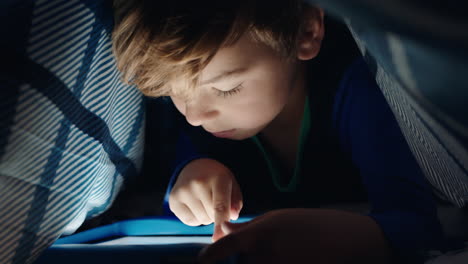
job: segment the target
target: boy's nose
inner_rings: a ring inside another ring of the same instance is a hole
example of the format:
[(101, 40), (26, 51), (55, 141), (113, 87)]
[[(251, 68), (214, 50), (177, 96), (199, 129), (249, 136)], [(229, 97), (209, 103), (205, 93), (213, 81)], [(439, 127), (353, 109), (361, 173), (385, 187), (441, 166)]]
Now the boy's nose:
[(186, 108), (185, 115), (187, 122), (191, 124), (193, 126), (200, 126), (211, 120), (215, 118), (219, 113), (217, 110), (208, 108), (208, 106), (207, 105), (197, 104), (186, 104)]

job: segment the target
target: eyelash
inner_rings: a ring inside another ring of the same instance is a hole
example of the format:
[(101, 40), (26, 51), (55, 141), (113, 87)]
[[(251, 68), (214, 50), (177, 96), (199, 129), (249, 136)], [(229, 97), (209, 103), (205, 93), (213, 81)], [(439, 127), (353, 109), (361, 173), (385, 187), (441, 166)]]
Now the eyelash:
[(226, 91), (222, 91), (215, 88), (216, 91), (218, 96), (225, 98), (232, 96), (240, 92), (241, 88), (243, 88), (242, 84), (241, 84), (236, 87), (230, 90)]

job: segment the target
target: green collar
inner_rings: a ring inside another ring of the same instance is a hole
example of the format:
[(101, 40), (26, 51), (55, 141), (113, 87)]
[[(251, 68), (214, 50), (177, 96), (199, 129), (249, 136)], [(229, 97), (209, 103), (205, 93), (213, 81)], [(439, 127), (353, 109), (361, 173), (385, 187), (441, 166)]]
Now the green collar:
[(301, 123), (300, 138), (298, 151), (296, 157), (296, 162), (293, 176), (287, 185), (282, 185), (280, 179), (280, 170), (275, 164), (270, 154), (266, 151), (261, 142), (257, 136), (253, 136), (252, 139), (255, 143), (262, 153), (264, 158), (267, 163), (270, 173), (272, 176), (273, 182), (277, 189), (282, 192), (294, 192), (297, 188), (300, 179), (302, 159), (304, 151), (305, 145), (310, 129), (310, 110), (308, 97), (306, 97), (305, 102), (303, 115)]

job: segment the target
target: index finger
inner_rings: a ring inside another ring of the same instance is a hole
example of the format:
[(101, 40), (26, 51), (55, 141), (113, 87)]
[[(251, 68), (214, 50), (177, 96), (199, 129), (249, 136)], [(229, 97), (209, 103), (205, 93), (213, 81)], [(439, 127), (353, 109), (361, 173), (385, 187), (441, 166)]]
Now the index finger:
[(224, 222), (228, 222), (230, 218), (231, 199), (232, 189), (232, 181), (219, 180), (214, 183), (213, 189), (213, 194), (214, 224), (215, 224), (214, 229), (213, 240), (215, 241), (224, 236), (224, 234), (221, 228), (221, 224)]

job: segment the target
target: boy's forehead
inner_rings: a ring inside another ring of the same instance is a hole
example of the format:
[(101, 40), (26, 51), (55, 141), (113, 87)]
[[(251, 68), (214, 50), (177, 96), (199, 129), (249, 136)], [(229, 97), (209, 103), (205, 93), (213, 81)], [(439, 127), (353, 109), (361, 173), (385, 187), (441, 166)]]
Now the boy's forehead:
[(219, 74), (216, 74), (212, 77), (208, 79), (204, 78), (201, 79), (199, 83), (201, 85), (207, 85), (225, 81), (228, 80), (233, 79), (240, 76), (244, 73), (247, 72), (247, 67), (238, 67), (231, 70), (229, 70), (219, 71)]
[(200, 73), (200, 84), (202, 84), (222, 80), (216, 77), (232, 77), (243, 73), (254, 58), (252, 51), (255, 45), (252, 40), (248, 36), (248, 34), (244, 34), (241, 38), (232, 45), (220, 48), (207, 65)]
[(200, 84), (211, 83), (219, 80), (218, 76), (219, 77), (226, 77), (233, 74), (239, 73), (241, 68), (245, 68), (246, 60), (241, 53), (237, 53), (236, 50), (228, 48), (221, 48), (215, 55), (211, 61), (207, 65), (200, 73)]
[(232, 45), (220, 48), (207, 65), (199, 72), (195, 73), (197, 81), (195, 85), (192, 81), (192, 76), (177, 76), (169, 83), (171, 92), (174, 94), (187, 96), (191, 94), (195, 93), (196, 87), (208, 85), (214, 85), (240, 77), (247, 72), (258, 58), (257, 56), (264, 52), (258, 52), (258, 49), (265, 49), (262, 45), (257, 42), (252, 40), (249, 34), (244, 34), (241, 38)]

